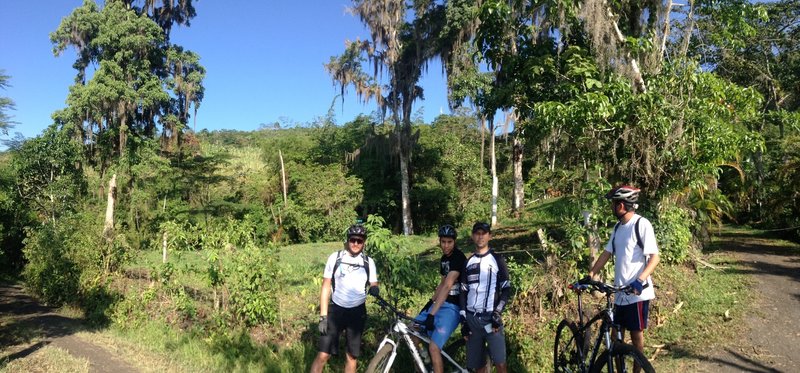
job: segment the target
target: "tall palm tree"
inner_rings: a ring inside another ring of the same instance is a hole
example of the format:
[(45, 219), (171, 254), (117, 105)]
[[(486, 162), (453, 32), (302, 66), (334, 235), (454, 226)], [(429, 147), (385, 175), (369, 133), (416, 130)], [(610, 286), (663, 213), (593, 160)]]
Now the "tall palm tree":
[[(371, 40), (349, 44), (344, 54), (338, 58), (332, 58), (327, 67), (335, 82), (341, 86), (343, 94), (346, 86), (354, 85), (358, 95), (366, 100), (375, 98), (383, 114), (388, 109), (395, 127), (393, 139), (393, 152), (398, 155), (401, 180), (402, 225), (404, 235), (413, 234), (413, 224), (411, 212), (410, 181), (410, 159), (415, 137), (412, 133), (411, 114), (414, 101), (423, 97), (423, 90), (417, 84), (428, 61), (435, 56), (441, 25), (443, 6), (430, 1), (378, 0), (354, 0), (351, 10), (370, 31)], [(384, 71), (388, 74), (386, 94), (382, 96), (379, 81)], [(373, 64), (373, 71), (370, 76), (361, 67), (362, 61)], [(414, 9), (415, 19), (406, 21), (407, 9)], [(366, 62), (361, 58), (362, 53), (366, 56)]]

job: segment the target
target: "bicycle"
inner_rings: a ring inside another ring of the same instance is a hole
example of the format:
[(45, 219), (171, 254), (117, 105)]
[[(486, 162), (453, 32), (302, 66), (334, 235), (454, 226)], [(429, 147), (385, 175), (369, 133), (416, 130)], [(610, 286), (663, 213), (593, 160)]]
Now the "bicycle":
[[(380, 296), (374, 296), (382, 309), (388, 312), (392, 315), (393, 320), (387, 333), (379, 345), (376, 353), (369, 363), (366, 372), (369, 373), (385, 373), (390, 371), (396, 357), (401, 341), (404, 341), (410, 351), (417, 372), (426, 372), (430, 371), (423, 359), (413, 339), (415, 337), (426, 345), (433, 343), (427, 336), (417, 331), (414, 325), (418, 325), (416, 321), (402, 312), (398, 310)], [(463, 342), (457, 341), (442, 349), (441, 353), (444, 363), (456, 372), (461, 372), (466, 373), (468, 370), (459, 365), (446, 351), (452, 351), (453, 346), (463, 346)]]
[[(632, 345), (623, 342), (621, 328), (614, 322), (614, 305), (611, 299), (612, 295), (620, 293), (630, 294), (633, 290), (630, 286), (616, 286), (592, 280), (582, 280), (568, 286), (578, 295), (578, 323), (565, 319), (561, 321), (557, 328), (554, 349), (554, 372), (573, 373), (577, 372), (584, 373), (588, 372), (595, 373), (604, 372), (634, 372), (634, 365), (641, 367), (641, 371), (648, 373), (655, 373), (654, 369), (645, 356)], [(606, 298), (606, 307), (585, 323), (584, 318), (581, 294), (587, 290), (595, 290), (604, 294)], [(594, 329), (598, 330), (594, 344), (591, 344)], [(612, 339), (612, 325), (616, 330), (616, 338)], [(606, 348), (600, 353), (601, 346)]]

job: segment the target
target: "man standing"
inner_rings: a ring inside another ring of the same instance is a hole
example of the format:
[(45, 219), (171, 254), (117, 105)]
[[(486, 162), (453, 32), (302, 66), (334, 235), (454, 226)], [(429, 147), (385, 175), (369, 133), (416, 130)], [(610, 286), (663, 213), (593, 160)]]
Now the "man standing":
[(438, 234), (439, 238), (439, 244), (443, 254), (440, 259), (440, 270), (441, 278), (430, 301), (426, 305), (416, 320), (425, 326), (427, 332), (433, 343), (429, 344), (429, 350), (433, 369), (435, 373), (443, 373), (443, 362), (441, 354), (441, 350), (448, 339), (459, 323), (459, 296), (461, 288), (459, 282), (460, 274), (463, 270), (467, 258), (456, 246), (455, 240), (457, 235), (454, 227), (450, 225), (444, 225), (439, 228)]
[(475, 251), (466, 264), (465, 269), (461, 275), (462, 292), (460, 296), (461, 314), (464, 319), (465, 327), (461, 332), (467, 335), (467, 367), (481, 373), (486, 371), (485, 352), (487, 345), (489, 353), (498, 373), (503, 373), (507, 371), (506, 357), (506, 349), (502, 318), (502, 313), (506, 307), (510, 298), (511, 288), (507, 267), (503, 257), (495, 253), (489, 246), (491, 235), (490, 224), (479, 222), (472, 227), (472, 239), (475, 244)]
[(366, 321), (366, 309), (365, 304), (368, 284), (370, 294), (378, 295), (377, 273), (374, 261), (363, 253), (367, 232), (362, 225), (353, 225), (348, 229), (345, 249), (330, 255), (325, 266), (320, 298), (320, 317), (319, 326), (320, 338), (318, 347), (319, 351), (311, 367), (311, 373), (321, 373), (330, 356), (337, 353), (340, 332), (346, 331), (347, 349), (346, 353), (345, 372), (356, 373), (357, 359), (360, 354), (361, 340)]
[(645, 345), (643, 332), (647, 325), (649, 309), (649, 301), (655, 297), (653, 284), (650, 276), (660, 261), (652, 224), (645, 218), (635, 213), (638, 206), (639, 189), (628, 186), (618, 186), (609, 191), (605, 197), (610, 200), (612, 212), (618, 220), (608, 244), (589, 272), (589, 276), (594, 279), (610, 258), (614, 255), (615, 279), (613, 283), (617, 286), (630, 285), (634, 290), (634, 294), (618, 294), (615, 298), (616, 305), (614, 319), (622, 328), (621, 332), (624, 338), (625, 329), (629, 330), (633, 344), (642, 353)]

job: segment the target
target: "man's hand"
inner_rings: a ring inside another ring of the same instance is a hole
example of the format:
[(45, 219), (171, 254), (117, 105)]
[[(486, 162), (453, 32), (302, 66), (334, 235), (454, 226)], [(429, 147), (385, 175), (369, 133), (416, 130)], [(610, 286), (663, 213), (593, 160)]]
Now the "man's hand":
[(637, 277), (630, 285), (636, 295), (640, 295), (642, 292), (644, 287), (644, 283), (639, 279)]
[(471, 331), (469, 327), (466, 322), (463, 322), (461, 328), (461, 336), (466, 339), (468, 339), (471, 334)]
[(325, 336), (327, 335), (328, 324), (327, 315), (322, 315), (324, 316), (320, 316), (319, 327), (318, 325), (320, 335)]
[(428, 331), (433, 331), (435, 328), (435, 316), (431, 314), (428, 314), (425, 322), (425, 326)]
[(498, 311), (493, 311), (492, 314), (492, 320), (491, 318), (492, 327), (495, 329), (499, 328), (502, 324), (502, 320), (501, 313)]
[(377, 286), (371, 286), (368, 291), (368, 294), (374, 296), (374, 297), (378, 297), (379, 295), (379, 287)]

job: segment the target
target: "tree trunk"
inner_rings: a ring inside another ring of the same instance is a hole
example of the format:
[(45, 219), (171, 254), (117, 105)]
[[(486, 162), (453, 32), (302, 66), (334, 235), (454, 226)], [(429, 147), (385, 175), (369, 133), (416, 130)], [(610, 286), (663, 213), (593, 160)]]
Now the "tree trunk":
[(162, 263), (166, 264), (167, 262), (167, 233), (165, 230), (162, 235)]
[[(630, 60), (631, 64), (631, 68), (634, 74), (635, 85), (642, 93), (646, 93), (647, 89), (644, 81), (638, 64), (636, 60), (629, 51), (626, 53), (626, 57)], [(618, 41), (620, 45), (625, 46), (626, 39), (620, 30), (616, 20), (616, 18), (610, 8), (608, 8), (607, 11), (610, 20), (613, 26), (614, 31)]]
[(112, 239), (114, 227), (114, 213), (116, 194), (116, 174), (113, 175), (109, 183), (107, 198), (107, 207), (106, 211), (104, 227), (103, 232), (103, 236), (109, 241), (113, 240)]
[(284, 207), (286, 207), (288, 202), (287, 201), (287, 183), (285, 170), (283, 157), (282, 156), (282, 152), (279, 148), (279, 156), (281, 168), (282, 181), (283, 197)]
[(409, 159), (408, 158), (408, 154), (403, 150), (403, 146), (401, 146), (401, 154), (399, 155), (400, 161), (401, 183), (402, 214), (403, 232), (405, 236), (413, 234), (413, 228), (410, 207), (409, 171), (408, 166)]
[(517, 129), (517, 133), (513, 139), (513, 146), (512, 159), (514, 179), (514, 188), (512, 208), (513, 209), (515, 218), (519, 218), (524, 204), (524, 185), (522, 167), (523, 152), (524, 148)]
[(495, 138), (494, 131), (494, 124), (493, 117), (490, 117), (489, 122), (490, 148), (491, 165), (492, 185), (492, 195), (491, 199), (492, 203), (491, 210), (491, 226), (495, 228), (497, 221), (497, 210), (498, 192), (499, 188), (496, 165)]
[(587, 268), (587, 271), (591, 269), (598, 257), (599, 248), (600, 248), (598, 237), (597, 238), (596, 226), (592, 224), (591, 219), (591, 215), (590, 211), (584, 210), (582, 212), (584, 219), (584, 225), (587, 229), (588, 233), (588, 238), (587, 242), (590, 249), (590, 255), (589, 268)]
[[(479, 128), (481, 136), (480, 162), (479, 163), (480, 170), (480, 174), (483, 175), (484, 160), (485, 158), (484, 154), (485, 142), (485, 118), (481, 115), (479, 119)], [(483, 177), (481, 177), (479, 186), (482, 186)]]

